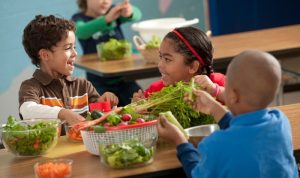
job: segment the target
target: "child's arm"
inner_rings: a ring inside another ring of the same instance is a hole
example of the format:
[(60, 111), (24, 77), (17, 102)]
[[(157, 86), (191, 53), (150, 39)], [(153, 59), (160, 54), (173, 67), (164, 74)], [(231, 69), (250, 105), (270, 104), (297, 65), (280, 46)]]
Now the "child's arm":
[(213, 83), (207, 75), (198, 75), (194, 77), (196, 83), (204, 90), (210, 94), (214, 97), (219, 101), (223, 103), (224, 103), (224, 87), (220, 86), (217, 86), (218, 84)]
[(58, 118), (62, 120), (64, 120), (71, 125), (72, 125), (81, 121), (85, 120), (85, 118), (78, 114), (70, 110), (55, 106), (50, 106), (39, 104), (35, 102), (31, 101), (26, 101), (28, 102), (24, 102), (20, 107), (20, 114), (22, 115), (23, 119), (45, 118)]
[(120, 5), (117, 5), (110, 9), (108, 13), (104, 16), (104, 15), (97, 17), (96, 18), (86, 22), (81, 19), (79, 18), (81, 17), (74, 16), (73, 19), (76, 23), (76, 37), (78, 37), (80, 39), (87, 39), (91, 37), (94, 34), (98, 32), (106, 33), (113, 30), (115, 27), (115, 20), (119, 18), (123, 9), (124, 8)]
[(68, 124), (72, 126), (73, 125), (85, 120), (85, 118), (79, 114), (68, 109), (62, 108), (58, 114), (58, 118), (62, 119), (60, 120), (65, 120)]
[(108, 32), (112, 30), (113, 30), (114, 27), (112, 23), (107, 23), (105, 19), (105, 16), (101, 16), (99, 17), (87, 22), (85, 22), (81, 20), (76, 21), (76, 37), (78, 37), (80, 39), (87, 39), (97, 32)]
[(76, 19), (72, 19), (76, 21), (76, 36), (80, 39), (87, 39), (91, 37), (94, 34), (100, 31), (101, 32), (106, 33), (113, 30), (115, 27), (115, 21), (119, 18), (121, 23), (129, 22), (133, 22), (138, 20), (141, 19), (141, 13), (139, 9), (133, 6), (132, 7), (132, 15), (128, 17), (124, 17), (120, 16), (123, 9), (124, 8), (120, 5), (116, 5), (118, 6), (113, 7), (106, 16), (100, 16), (94, 19), (87, 22), (82, 21), (84, 20)]
[(126, 5), (125, 6), (125, 7), (120, 17), (120, 21), (121, 23), (130, 22), (134, 22), (140, 20), (142, 18), (142, 14), (139, 8), (137, 8), (137, 7), (130, 4)]

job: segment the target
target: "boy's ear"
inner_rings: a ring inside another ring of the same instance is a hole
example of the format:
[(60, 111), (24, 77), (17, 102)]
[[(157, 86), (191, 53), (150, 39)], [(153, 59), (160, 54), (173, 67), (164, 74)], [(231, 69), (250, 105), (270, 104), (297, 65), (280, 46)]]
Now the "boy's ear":
[(240, 95), (238, 91), (235, 89), (230, 89), (228, 94), (229, 96), (229, 101), (231, 105), (238, 103), (240, 99)]
[(48, 58), (48, 50), (44, 49), (40, 49), (38, 53), (41, 60), (46, 60), (47, 62)]
[(192, 74), (196, 74), (197, 73), (200, 66), (200, 65), (199, 61), (194, 60), (190, 66), (189, 73)]

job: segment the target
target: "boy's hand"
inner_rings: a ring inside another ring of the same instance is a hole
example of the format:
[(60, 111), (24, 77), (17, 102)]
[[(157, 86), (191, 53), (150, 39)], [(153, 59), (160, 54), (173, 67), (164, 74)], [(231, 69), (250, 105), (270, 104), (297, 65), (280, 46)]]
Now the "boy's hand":
[(117, 105), (119, 101), (117, 96), (113, 93), (109, 92), (105, 92), (100, 98), (99, 101), (110, 101), (112, 106), (116, 106)]
[(136, 91), (133, 95), (131, 102), (136, 102), (142, 99), (145, 99), (143, 91), (140, 89), (139, 89), (137, 93)]
[(162, 117), (159, 117), (159, 119), (157, 123), (157, 128), (159, 136), (176, 144), (177, 145), (188, 142), (184, 135), (176, 126), (169, 122), (166, 118)]
[(124, 0), (123, 4), (121, 5), (123, 5), (123, 9), (121, 13), (122, 16), (125, 17), (130, 17), (132, 14), (132, 7), (129, 1), (130, 0)]
[(184, 100), (191, 105), (192, 108), (196, 111), (201, 112), (207, 114), (209, 114), (213, 116), (217, 122), (224, 116), (227, 111), (226, 109), (209, 94), (206, 92), (202, 90), (193, 90), (193, 94), (196, 96), (194, 101), (190, 101), (188, 95), (189, 94), (185, 94)]
[(196, 82), (201, 88), (207, 92), (212, 95), (215, 91), (216, 86), (215, 85), (210, 79), (207, 75), (198, 75), (194, 77), (195, 84)]
[(76, 124), (85, 120), (85, 118), (79, 114), (72, 111), (68, 109), (63, 109), (65, 108), (61, 109), (59, 113), (58, 112), (58, 116), (61, 120), (65, 120), (68, 124), (72, 126), (72, 125)]
[(112, 22), (113, 21), (114, 21), (119, 18), (124, 8), (123, 9), (123, 4), (119, 4), (119, 5), (114, 6), (108, 13), (105, 17), (105, 21), (108, 23)]

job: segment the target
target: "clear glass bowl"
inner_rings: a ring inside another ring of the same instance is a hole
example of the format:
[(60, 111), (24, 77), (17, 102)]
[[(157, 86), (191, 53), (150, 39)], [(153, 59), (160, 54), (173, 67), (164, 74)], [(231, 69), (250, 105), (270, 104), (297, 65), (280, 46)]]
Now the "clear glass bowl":
[(43, 155), (50, 151), (54, 147), (56, 146), (58, 139), (60, 135), (61, 127), (61, 121), (57, 119), (33, 119), (29, 120), (25, 120), (16, 122), (16, 125), (12, 128), (5, 128), (7, 127), (2, 128), (2, 141), (5, 148), (15, 155), (19, 157), (30, 157)]
[(137, 139), (128, 140), (121, 142), (123, 143), (109, 144), (103, 144), (99, 143), (99, 149), (100, 159), (102, 163), (109, 167), (114, 168), (130, 168), (143, 166), (152, 163), (156, 147), (156, 144), (157, 138), (153, 138), (153, 140), (144, 141), (140, 141)]
[(67, 178), (71, 177), (72, 173), (72, 166), (73, 160), (69, 159), (53, 159), (55, 160), (51, 160), (38, 162), (34, 165), (34, 169), (35, 177), (38, 178)]
[(119, 40), (111, 39), (107, 42), (101, 43), (96, 46), (98, 57), (99, 57), (101, 61), (115, 60), (124, 59), (130, 57), (131, 57), (132, 51), (132, 47), (131, 43), (126, 40)]
[(80, 131), (78, 131), (72, 128), (73, 127), (67, 124), (64, 124), (65, 129), (66, 133), (66, 136), (69, 141), (74, 142), (78, 142), (82, 143), (83, 141), (83, 139), (81, 135)]

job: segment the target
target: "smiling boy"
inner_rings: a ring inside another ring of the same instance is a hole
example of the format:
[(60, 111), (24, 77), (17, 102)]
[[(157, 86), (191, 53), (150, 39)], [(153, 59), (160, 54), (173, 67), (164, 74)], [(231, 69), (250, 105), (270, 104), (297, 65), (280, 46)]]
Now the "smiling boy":
[(32, 78), (22, 82), (19, 92), (19, 99), (20, 113), (24, 119), (39, 118), (58, 118), (62, 120), (65, 120), (71, 125), (79, 122), (85, 120), (84, 116), (88, 110), (88, 104), (95, 102), (107, 100), (111, 101), (112, 105), (118, 105), (118, 99), (113, 93), (107, 92), (100, 96), (90, 82), (84, 79), (71, 76), (74, 70), (74, 64), (77, 53), (75, 49), (75, 26), (73, 22), (53, 16), (54, 15), (46, 16), (38, 15), (25, 27), (23, 37), (23, 45), (26, 52), (31, 59), (31, 62), (38, 68), (34, 73)]

